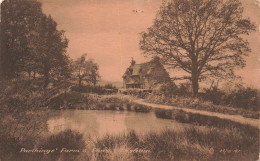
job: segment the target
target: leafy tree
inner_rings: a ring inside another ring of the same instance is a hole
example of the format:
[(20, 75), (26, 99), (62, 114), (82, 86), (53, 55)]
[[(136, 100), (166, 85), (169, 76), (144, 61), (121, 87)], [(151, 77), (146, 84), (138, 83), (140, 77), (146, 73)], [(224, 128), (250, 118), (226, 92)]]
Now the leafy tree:
[(140, 47), (144, 55), (160, 56), (166, 65), (173, 68), (182, 70), (189, 74), (189, 76), (183, 78), (191, 80), (193, 91), (193, 95), (196, 96), (199, 88), (199, 81), (212, 77), (225, 78), (234, 76), (234, 69), (240, 67), (244, 67), (246, 63), (244, 57), (247, 56), (250, 51), (248, 43), (241, 35), (248, 35), (251, 31), (255, 30), (255, 25), (248, 19), (242, 18), (243, 9), (242, 4), (237, 0), (172, 0), (171, 2), (163, 4), (154, 21), (153, 26), (148, 28), (147, 31), (141, 33), (142, 38), (140, 42)]
[(35, 47), (37, 52), (39, 53), (39, 57), (37, 57), (39, 64), (40, 69), (38, 73), (43, 74), (45, 82), (45, 86), (47, 86), (50, 80), (51, 74), (51, 73), (55, 73), (62, 76), (67, 76), (69, 75), (68, 71), (69, 59), (67, 55), (66, 54), (66, 49), (68, 45), (68, 40), (64, 35), (64, 31), (58, 31), (57, 28), (57, 23), (53, 20), (51, 16), (43, 16), (41, 19), (39, 27), (37, 32), (38, 34), (35, 41), (37, 44)]
[(2, 4), (2, 19), (1, 26), (3, 38), (2, 37), (1, 45), (3, 49), (1, 53), (1, 60), (2, 70), (5, 76), (12, 78), (27, 71), (30, 78), (31, 72), (36, 73), (44, 76), (44, 84), (47, 86), (51, 78), (61, 79), (70, 76), (70, 60), (66, 53), (66, 49), (68, 45), (68, 40), (64, 35), (64, 31), (57, 30), (57, 23), (53, 20), (51, 16), (47, 16), (42, 13), (41, 4), (35, 0), (5, 0)]
[(35, 63), (33, 58), (36, 53), (29, 48), (33, 43), (31, 38), (36, 31), (38, 25), (39, 19), (43, 14), (41, 8), (41, 4), (34, 0), (4, 0), (1, 5), (1, 63), (1, 67), (2, 73), (6, 76), (10, 78), (15, 76), (22, 72), (28, 72), (30, 76), (31, 71), (35, 68)]
[(94, 86), (97, 83), (100, 77), (99, 73), (98, 72), (99, 69), (97, 64), (92, 60), (86, 60), (86, 54), (84, 54), (74, 62), (74, 70), (78, 79), (78, 85), (80, 86), (82, 85), (82, 81), (87, 81), (85, 82), (92, 83)]
[(97, 83), (100, 79), (99, 71), (99, 67), (93, 60), (89, 60), (88, 63), (89, 63), (91, 67), (88, 81), (94, 85), (98, 84)]

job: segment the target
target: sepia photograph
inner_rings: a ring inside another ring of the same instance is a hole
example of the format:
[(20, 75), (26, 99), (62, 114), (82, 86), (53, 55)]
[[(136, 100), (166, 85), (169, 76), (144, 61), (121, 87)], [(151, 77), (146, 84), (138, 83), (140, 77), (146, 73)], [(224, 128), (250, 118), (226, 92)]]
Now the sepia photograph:
[(260, 0), (0, 0), (0, 161), (260, 161), (260, 48)]

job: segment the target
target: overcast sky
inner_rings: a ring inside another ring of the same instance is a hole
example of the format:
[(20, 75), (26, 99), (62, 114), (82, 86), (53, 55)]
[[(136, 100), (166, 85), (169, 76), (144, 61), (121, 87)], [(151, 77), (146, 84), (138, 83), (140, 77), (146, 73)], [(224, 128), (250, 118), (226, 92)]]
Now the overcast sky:
[[(147, 60), (141, 55), (141, 51), (139, 49), (139, 42), (140, 38), (139, 33), (147, 29), (147, 27), (151, 26), (156, 13), (160, 6), (162, 0), (40, 0), (43, 5), (43, 11), (47, 14), (51, 14), (54, 19), (58, 24), (59, 29), (66, 30), (66, 36), (69, 40), (68, 54), (74, 59), (87, 52), (89, 58), (93, 58), (100, 65), (100, 72), (102, 79), (112, 81), (122, 81), (122, 76), (125, 70), (129, 65), (132, 56), (139, 63), (143, 62)], [(247, 67), (238, 73), (244, 77), (245, 82), (251, 86), (255, 86), (260, 87), (260, 34), (259, 29), (248, 37), (250, 41), (252, 49), (252, 52), (250, 56), (247, 60)], [(243, 0), (245, 9), (245, 16), (249, 17), (260, 27), (260, 7), (256, 0)], [(132, 11), (137, 9), (138, 13)]]

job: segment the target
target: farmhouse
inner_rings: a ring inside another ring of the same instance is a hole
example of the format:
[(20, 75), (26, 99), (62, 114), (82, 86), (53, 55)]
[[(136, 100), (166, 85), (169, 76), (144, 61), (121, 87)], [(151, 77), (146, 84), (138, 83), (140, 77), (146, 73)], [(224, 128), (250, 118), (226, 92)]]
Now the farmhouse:
[(145, 89), (149, 89), (153, 90), (154, 89), (159, 88), (162, 86), (174, 87), (174, 85), (170, 78), (169, 74), (168, 73), (165, 69), (163, 65), (161, 64), (160, 59), (159, 57), (154, 57), (151, 61), (144, 63), (140, 64), (136, 64), (136, 63), (132, 58), (131, 64), (126, 70), (123, 76), (123, 87), (126, 88), (134, 88)]

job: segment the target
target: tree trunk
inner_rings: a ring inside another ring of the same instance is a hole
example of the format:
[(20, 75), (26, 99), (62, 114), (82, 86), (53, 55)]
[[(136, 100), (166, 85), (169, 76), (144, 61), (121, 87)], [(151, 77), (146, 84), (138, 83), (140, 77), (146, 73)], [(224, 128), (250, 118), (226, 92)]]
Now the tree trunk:
[(30, 80), (31, 77), (31, 71), (28, 71), (28, 76)]
[(34, 70), (33, 74), (33, 78), (35, 81), (36, 77), (36, 72)]
[(81, 87), (82, 83), (82, 79), (83, 78), (79, 77), (79, 87)]
[(196, 97), (198, 93), (199, 85), (198, 81), (199, 77), (197, 62), (198, 61), (193, 61), (192, 68), (193, 68), (192, 73), (192, 79), (191, 77), (192, 85), (192, 91), (193, 89), (192, 96), (195, 97)]
[(97, 82), (96, 78), (94, 76), (93, 81), (93, 85), (96, 86)]
[(197, 96), (199, 87), (198, 78), (192, 78), (192, 84), (193, 94), (192, 92), (193, 97), (196, 97)]
[(50, 71), (48, 67), (46, 66), (48, 65), (45, 65), (44, 70), (44, 87), (46, 88), (48, 86), (49, 82), (49, 78), (50, 76), (49, 71)]
[(49, 72), (46, 72), (44, 75), (45, 79), (44, 84), (45, 89), (48, 85), (49, 83)]

